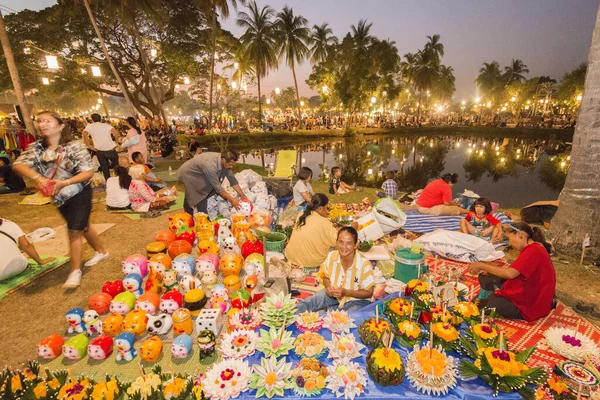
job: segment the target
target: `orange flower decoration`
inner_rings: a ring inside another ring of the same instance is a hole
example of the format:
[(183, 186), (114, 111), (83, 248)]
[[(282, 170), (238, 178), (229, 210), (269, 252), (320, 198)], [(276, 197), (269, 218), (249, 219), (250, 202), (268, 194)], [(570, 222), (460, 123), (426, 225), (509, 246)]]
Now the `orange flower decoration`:
[(434, 323), (432, 328), (434, 335), (441, 338), (446, 342), (450, 342), (458, 339), (458, 333), (456, 329), (452, 325), (441, 322), (437, 322), (439, 323)]

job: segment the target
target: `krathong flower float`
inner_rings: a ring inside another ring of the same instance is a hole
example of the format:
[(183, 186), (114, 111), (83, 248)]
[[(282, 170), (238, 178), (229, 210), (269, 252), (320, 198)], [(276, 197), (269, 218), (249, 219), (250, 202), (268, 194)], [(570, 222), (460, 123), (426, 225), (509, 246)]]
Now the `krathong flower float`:
[(328, 357), (337, 360), (344, 360), (348, 361), (361, 356), (361, 351), (367, 347), (362, 344), (357, 342), (355, 336), (351, 334), (341, 334), (337, 335), (333, 335), (332, 340), (327, 343), (329, 351)]
[(299, 357), (320, 358), (325, 354), (327, 347), (325, 340), (320, 334), (312, 332), (305, 332), (297, 337), (294, 344), (295, 352)]
[(394, 349), (387, 347), (379, 347), (369, 352), (366, 358), (367, 371), (373, 381), (383, 386), (397, 386), (403, 382), (405, 374), (405, 368), (399, 353)]
[(395, 298), (385, 302), (384, 305), (384, 314), (389, 318), (393, 325), (397, 325), (401, 321), (407, 319), (414, 313), (413, 308), (413, 303), (409, 299), (403, 298)]
[(451, 357), (447, 356), (440, 345), (431, 348), (427, 346), (421, 347), (417, 344), (408, 356), (406, 364), (406, 374), (409, 380), (419, 391), (427, 395), (438, 396), (447, 394), (450, 390), (456, 386), (457, 378), (456, 361)]
[(306, 311), (296, 316), (295, 323), (296, 327), (302, 332), (310, 331), (312, 332), (316, 332), (322, 328), (324, 323), (324, 319), (316, 312), (310, 312)]
[(263, 324), (269, 327), (281, 328), (285, 322), (286, 326), (288, 326), (294, 322), (294, 316), (296, 309), (296, 300), (291, 298), (291, 294), (286, 295), (281, 292), (276, 295), (274, 294), (267, 297), (261, 305), (261, 312), (263, 320)]
[(265, 354), (265, 357), (269, 357), (273, 356), (278, 357), (287, 355), (294, 346), (294, 339), (291, 332), (280, 329), (271, 328), (268, 330), (260, 329), (260, 338), (257, 343), (257, 349)]
[(311, 397), (320, 394), (326, 384), (326, 379), (328, 375), (328, 371), (325, 365), (314, 358), (302, 358), (295, 367), (292, 376), (293, 389), (296, 394), (302, 396)]
[(259, 335), (254, 331), (242, 330), (235, 330), (224, 335), (221, 341), (220, 348), (223, 357), (240, 359), (254, 354)]
[(425, 333), (424, 333), (419, 324), (410, 320), (405, 320), (400, 322), (396, 325), (395, 336), (398, 341), (402, 346), (412, 348), (416, 344), (426, 337)]
[(486, 323), (482, 324), (477, 324), (472, 327), (470, 333), (475, 336), (482, 340), (485, 345), (490, 346), (497, 346), (497, 341), (499, 337), (499, 332), (496, 326)]
[(227, 400), (231, 398), (236, 398), (243, 392), (248, 391), (252, 370), (248, 363), (239, 359), (226, 359), (213, 365), (211, 369), (206, 372), (206, 377), (203, 381), (203, 388), (205, 395), (213, 400)]
[(341, 310), (329, 310), (326, 314), (324, 321), (324, 327), (328, 329), (332, 332), (337, 333), (346, 332), (344, 333), (350, 332), (350, 329), (356, 327), (354, 320), (349, 316), (348, 312)]
[(326, 387), (334, 393), (336, 397), (343, 397), (352, 400), (364, 392), (366, 383), (366, 374), (363, 368), (356, 363), (343, 360), (335, 360), (332, 365), (328, 369), (328, 375), (326, 378)]
[(408, 281), (405, 293), (406, 296), (410, 296), (412, 295), (428, 293), (430, 289), (430, 285), (426, 282), (422, 280), (416, 279), (415, 279)]
[(361, 341), (366, 345), (371, 348), (376, 347), (380, 344), (381, 337), (384, 332), (391, 333), (391, 328), (389, 323), (385, 320), (378, 318), (370, 318), (363, 321), (359, 326), (358, 331)]
[(593, 371), (582, 365), (571, 361), (566, 361), (554, 367), (554, 371), (561, 376), (566, 384), (573, 392), (578, 393), (584, 396), (587, 396), (591, 388), (595, 387), (600, 383), (598, 378)]
[(58, 399), (81, 400), (89, 398), (87, 392), (91, 386), (90, 380), (85, 379), (81, 380), (75, 380), (63, 385), (58, 394)]
[(162, 382), (161, 377), (157, 374), (152, 372), (139, 377), (135, 380), (127, 390), (127, 394), (132, 397), (139, 393), (140, 398), (148, 398), (156, 392), (160, 390), (160, 387)]
[(260, 365), (253, 365), (253, 373), (250, 380), (249, 388), (257, 389), (256, 398), (265, 397), (270, 399), (275, 396), (284, 397), (284, 390), (293, 388), (291, 380), (293, 372), (293, 368), (292, 363), (288, 363), (284, 358), (279, 361), (273, 356), (268, 358), (266, 357), (262, 358)]
[(445, 350), (452, 350), (456, 349), (459, 345), (458, 338), (459, 340), (459, 334), (455, 327), (448, 323), (441, 322), (437, 322), (430, 325), (434, 335), (433, 341), (434, 345), (440, 344)]
[(558, 375), (552, 374), (547, 381), (538, 388), (535, 393), (535, 400), (541, 400), (549, 398), (555, 400), (576, 400), (576, 396), (570, 392), (569, 388), (566, 384)]
[(254, 308), (244, 308), (236, 311), (231, 315), (229, 317), (229, 329), (232, 330), (240, 329), (247, 330), (254, 330), (259, 328), (262, 322), (261, 314), (259, 310)]
[(471, 324), (475, 324), (480, 322), (479, 318), (479, 309), (477, 305), (471, 302), (460, 302), (455, 304), (453, 308), (453, 312), (459, 317), (463, 319), (466, 323)]
[(582, 333), (577, 332), (577, 330), (553, 327), (547, 330), (544, 335), (547, 343), (556, 353), (568, 359), (580, 362), (584, 362), (584, 359), (587, 354), (599, 354), (600, 351), (593, 341)]

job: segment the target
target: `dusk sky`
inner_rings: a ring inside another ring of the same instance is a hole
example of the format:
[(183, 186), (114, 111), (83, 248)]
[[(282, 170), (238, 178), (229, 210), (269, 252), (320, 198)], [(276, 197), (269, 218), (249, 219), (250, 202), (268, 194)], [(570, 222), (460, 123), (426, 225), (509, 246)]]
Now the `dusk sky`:
[[(305, 0), (299, 1), (271, 0), (267, 1), (259, 0), (259, 7), (268, 4), (278, 11), (286, 4), (292, 6), (295, 12), (307, 18), (310, 25), (329, 23), (335, 35), (342, 38), (361, 18), (373, 23), (371, 33), (381, 39), (388, 38), (395, 41), (400, 55), (423, 48), (427, 35), (440, 34), (446, 52), (441, 62), (454, 68), (456, 79), (455, 101), (475, 97), (474, 81), (483, 62), (499, 61), (502, 68), (510, 63), (511, 58), (521, 58), (530, 68), (529, 76), (548, 75), (556, 79), (586, 60), (598, 6), (598, 0), (512, 0), (490, 1), (454, 0), (449, 1), (435, 0), (406, 1), (394, 0)], [(283, 88), (294, 84), (291, 71), (282, 65), (279, 70), (273, 72), (264, 80), (263, 93), (269, 93), (277, 86)], [(9, 7), (18, 11), (26, 8), (39, 9), (54, 4), (55, 0), (0, 0), (0, 5)], [(304, 82), (311, 70), (310, 64), (306, 63), (297, 70), (301, 96), (310, 96), (312, 92)], [(234, 17), (224, 22), (224, 28), (232, 31), (237, 37), (243, 32), (236, 26)]]

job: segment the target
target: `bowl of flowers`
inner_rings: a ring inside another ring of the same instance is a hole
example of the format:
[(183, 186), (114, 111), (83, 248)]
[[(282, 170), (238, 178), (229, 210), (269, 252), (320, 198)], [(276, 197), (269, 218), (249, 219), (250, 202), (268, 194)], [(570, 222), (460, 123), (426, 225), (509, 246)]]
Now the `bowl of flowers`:
[(320, 334), (312, 332), (306, 332), (299, 335), (296, 339), (294, 344), (295, 352), (299, 357), (320, 358), (325, 354), (327, 346), (325, 340)]
[(413, 302), (406, 298), (395, 298), (385, 302), (384, 305), (384, 314), (389, 318), (391, 322), (395, 325), (399, 322), (410, 317), (413, 312)]
[(453, 312), (459, 317), (463, 319), (466, 323), (471, 324), (475, 324), (480, 321), (478, 317), (479, 317), (479, 309), (477, 305), (471, 302), (460, 302), (455, 304), (453, 308)]
[(397, 386), (403, 382), (405, 374), (405, 368), (399, 353), (394, 349), (387, 347), (378, 347), (369, 352), (366, 359), (367, 371), (373, 381), (383, 386)]
[(584, 359), (587, 354), (599, 354), (600, 351), (593, 341), (583, 334), (572, 329), (552, 327), (545, 332), (544, 335), (547, 343), (556, 353), (568, 359), (580, 362), (584, 362)]
[(430, 289), (430, 285), (426, 282), (422, 280), (417, 279), (413, 279), (408, 282), (407, 285), (405, 292), (405, 296), (410, 296), (414, 294), (421, 294), (428, 293)]

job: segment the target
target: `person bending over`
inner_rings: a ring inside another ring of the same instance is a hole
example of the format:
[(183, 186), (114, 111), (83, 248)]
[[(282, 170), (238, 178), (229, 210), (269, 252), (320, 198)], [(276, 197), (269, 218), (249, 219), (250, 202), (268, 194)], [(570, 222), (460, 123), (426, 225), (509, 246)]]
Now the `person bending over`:
[(337, 233), (336, 249), (329, 254), (321, 266), (320, 274), (325, 288), (304, 300), (298, 303), (297, 312), (325, 310), (329, 308), (337, 308), (352, 312), (370, 304), (375, 285), (372, 264), (358, 252), (358, 232), (352, 227), (342, 227)]
[(502, 231), (502, 225), (500, 221), (491, 214), (492, 208), (490, 201), (484, 198), (479, 198), (471, 205), (469, 213), (461, 221), (460, 232), (482, 238), (488, 240), (492, 243), (497, 243), (501, 242), (503, 238)]
[(489, 291), (497, 290), (487, 298), (480, 302), (480, 308), (495, 308), (496, 312), (505, 318), (514, 319), (523, 319), (527, 321), (534, 321), (548, 315), (553, 307), (556, 283), (556, 274), (550, 257), (551, 245), (546, 242), (540, 229), (523, 222), (515, 222), (505, 227), (505, 232), (512, 247), (519, 251), (517, 259), (509, 266), (505, 268), (481, 262), (471, 263), (468, 268), (472, 274), (479, 274), (479, 281), (482, 289)]

